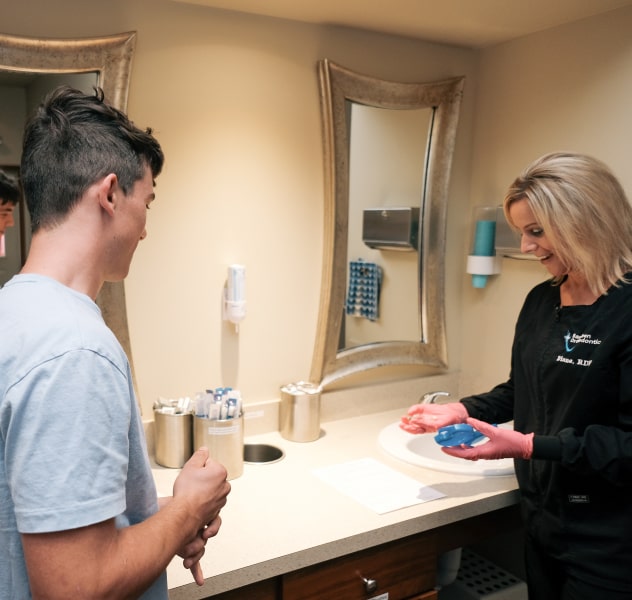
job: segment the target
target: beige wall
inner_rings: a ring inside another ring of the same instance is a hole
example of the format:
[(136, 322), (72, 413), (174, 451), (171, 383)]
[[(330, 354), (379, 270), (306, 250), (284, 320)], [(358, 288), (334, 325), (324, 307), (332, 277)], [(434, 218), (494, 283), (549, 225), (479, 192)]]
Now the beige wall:
[[(628, 194), (632, 196), (632, 27), (632, 8), (628, 7), (607, 14), (533, 35), (482, 51), (481, 56), (476, 107), (471, 196), (472, 206), (501, 202), (505, 189), (525, 166), (539, 156), (550, 151), (567, 150), (592, 154), (607, 163), (621, 180)], [(466, 281), (462, 298), (462, 391), (481, 391), (507, 377), (509, 368), (509, 353), (514, 323), (526, 292), (548, 274), (537, 264), (503, 259), (503, 274), (492, 278), (485, 290), (474, 290)]]
[[(630, 190), (630, 107), (632, 101), (632, 9), (627, 9), (479, 52), (372, 33), (250, 16), (160, 0), (57, 0), (52, 12), (48, 0), (24, 0), (3, 16), (1, 28), (6, 33), (49, 36), (82, 36), (137, 30), (138, 40), (130, 92), (129, 114), (140, 126), (152, 125), (167, 154), (167, 165), (156, 186), (158, 198), (149, 215), (149, 236), (140, 246), (126, 285), (131, 338), (139, 390), (146, 414), (157, 395), (182, 396), (212, 385), (231, 385), (241, 388), (247, 403), (276, 398), (279, 385), (309, 376), (321, 278), (323, 181), (316, 61), (324, 56), (354, 69), (389, 79), (427, 81), (462, 75), (467, 77), (453, 172), (448, 220), (447, 289), (450, 366), (463, 369), (463, 391), (491, 385), (506, 374), (513, 323), (526, 290), (545, 276), (538, 265), (503, 261), (503, 273), (481, 290), (472, 290), (465, 269), (472, 206), (500, 202), (504, 189), (520, 168), (543, 152), (560, 148), (590, 151), (610, 163)], [(228, 263), (246, 264), (248, 313), (238, 335), (221, 321), (220, 300)]]

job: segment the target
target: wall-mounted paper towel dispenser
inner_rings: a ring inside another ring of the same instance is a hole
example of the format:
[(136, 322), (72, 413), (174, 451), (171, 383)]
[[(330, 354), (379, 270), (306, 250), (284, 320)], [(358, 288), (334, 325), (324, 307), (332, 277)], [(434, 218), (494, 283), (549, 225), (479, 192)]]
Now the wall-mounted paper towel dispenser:
[(420, 211), (419, 207), (385, 207), (383, 208), (371, 208), (363, 210), (363, 218), (362, 239), (367, 246), (374, 249), (388, 250), (411, 251), (417, 250), (417, 246)]

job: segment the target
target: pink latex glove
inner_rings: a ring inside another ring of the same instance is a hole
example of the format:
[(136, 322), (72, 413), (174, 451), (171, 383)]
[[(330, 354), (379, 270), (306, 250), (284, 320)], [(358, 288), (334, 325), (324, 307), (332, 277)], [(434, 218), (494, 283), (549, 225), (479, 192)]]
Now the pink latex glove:
[(493, 426), (473, 418), (467, 418), (466, 422), (487, 437), (490, 441), (470, 447), (465, 446), (447, 447), (440, 448), (443, 452), (449, 455), (470, 460), (486, 459), (517, 458), (530, 459), (533, 451), (533, 433), (525, 434), (516, 431)]
[(436, 432), (439, 428), (449, 425), (460, 423), (464, 423), (468, 416), (465, 406), (459, 402), (451, 402), (443, 404), (437, 404), (431, 403), (414, 405), (410, 407), (406, 416), (402, 417), (400, 427), (407, 432), (415, 434), (420, 434), (432, 432)]

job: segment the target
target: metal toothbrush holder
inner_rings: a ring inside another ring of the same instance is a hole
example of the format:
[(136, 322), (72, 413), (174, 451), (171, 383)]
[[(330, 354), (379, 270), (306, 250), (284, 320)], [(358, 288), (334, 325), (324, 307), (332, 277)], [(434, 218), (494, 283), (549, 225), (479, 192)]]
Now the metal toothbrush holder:
[(321, 389), (318, 385), (305, 382), (299, 382), (281, 386), (281, 398), (279, 410), (279, 429), (282, 436), (287, 440), (299, 442), (308, 442), (317, 440), (320, 436), (320, 423)]
[(170, 468), (181, 468), (192, 455), (192, 413), (172, 413), (159, 409), (154, 409), (155, 435), (155, 459), (157, 464)]
[(193, 437), (195, 449), (205, 445), (209, 450), (210, 457), (224, 466), (228, 472), (227, 479), (234, 479), (242, 475), (244, 466), (244, 446), (243, 413), (236, 417), (224, 419), (212, 419), (194, 416)]

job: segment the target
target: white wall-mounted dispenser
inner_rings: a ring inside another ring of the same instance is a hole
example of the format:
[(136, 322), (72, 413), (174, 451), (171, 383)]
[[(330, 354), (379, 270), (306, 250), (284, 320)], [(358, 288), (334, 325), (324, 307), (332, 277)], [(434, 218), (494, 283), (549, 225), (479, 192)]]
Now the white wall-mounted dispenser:
[(246, 316), (245, 286), (245, 269), (244, 265), (235, 264), (228, 266), (227, 281), (224, 290), (223, 315), (223, 319), (232, 322), (235, 326), (237, 332), (240, 323)]
[(484, 288), (490, 275), (500, 274), (500, 265), (501, 257), (496, 255), (495, 246), (497, 207), (477, 207), (474, 211), (474, 222), (475, 226), (470, 254), (467, 260), (467, 273), (472, 274), (472, 285), (476, 288)]

